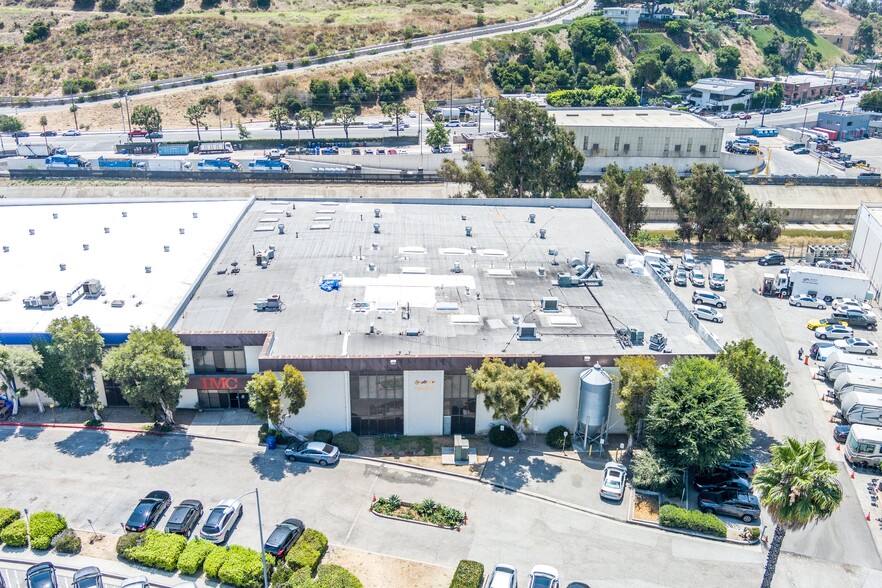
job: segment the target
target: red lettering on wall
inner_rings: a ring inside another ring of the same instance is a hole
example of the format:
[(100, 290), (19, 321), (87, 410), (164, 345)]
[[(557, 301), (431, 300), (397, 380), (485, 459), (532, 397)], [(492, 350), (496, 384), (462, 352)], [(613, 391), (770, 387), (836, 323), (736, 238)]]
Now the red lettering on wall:
[(208, 390), (234, 390), (238, 389), (238, 379), (231, 377), (226, 378), (222, 377), (215, 378), (211, 377), (202, 377), (199, 389)]

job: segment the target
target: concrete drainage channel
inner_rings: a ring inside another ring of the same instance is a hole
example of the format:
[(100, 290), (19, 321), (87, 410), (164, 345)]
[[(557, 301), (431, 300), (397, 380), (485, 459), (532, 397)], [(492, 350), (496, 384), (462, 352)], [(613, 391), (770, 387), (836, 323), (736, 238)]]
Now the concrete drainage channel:
[[(25, 574), (27, 568), (42, 561), (18, 559), (18, 558), (0, 557), (0, 575), (7, 588), (24, 588), (26, 584)], [(59, 588), (71, 588), (73, 573), (85, 566), (74, 567), (52, 562), (55, 567)], [(137, 570), (133, 570), (131, 574), (122, 575), (101, 571), (105, 586), (114, 587), (120, 585), (123, 580), (141, 575)], [(151, 588), (169, 588), (169, 584), (161, 584), (150, 581)], [(108, 579), (116, 581), (107, 583)], [(20, 567), (10, 567), (11, 564)]]

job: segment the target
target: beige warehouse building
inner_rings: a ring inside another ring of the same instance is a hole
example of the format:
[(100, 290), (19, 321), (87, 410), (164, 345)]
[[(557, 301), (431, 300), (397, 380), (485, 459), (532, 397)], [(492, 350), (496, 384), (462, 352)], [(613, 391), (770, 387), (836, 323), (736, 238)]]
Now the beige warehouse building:
[(724, 129), (690, 113), (663, 109), (641, 108), (547, 108), (548, 112), (555, 117), (558, 124), (574, 132), (576, 145), (586, 157), (583, 173), (593, 174), (602, 172), (612, 162), (626, 169), (637, 168), (654, 164), (672, 165), (678, 172), (684, 172), (697, 163), (719, 163)]

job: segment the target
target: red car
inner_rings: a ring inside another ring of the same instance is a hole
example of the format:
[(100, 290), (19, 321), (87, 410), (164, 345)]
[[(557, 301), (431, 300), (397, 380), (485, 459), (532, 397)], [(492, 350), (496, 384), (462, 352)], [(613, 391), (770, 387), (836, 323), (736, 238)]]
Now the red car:
[(738, 116), (738, 118), (741, 120), (748, 120), (752, 119), (752, 116), (750, 114), (744, 113)]
[(138, 129), (130, 132), (129, 135), (130, 138), (135, 137), (146, 137), (148, 134), (146, 130)]
[(843, 95), (841, 95), (836, 97), (836, 100), (844, 100), (845, 96)]

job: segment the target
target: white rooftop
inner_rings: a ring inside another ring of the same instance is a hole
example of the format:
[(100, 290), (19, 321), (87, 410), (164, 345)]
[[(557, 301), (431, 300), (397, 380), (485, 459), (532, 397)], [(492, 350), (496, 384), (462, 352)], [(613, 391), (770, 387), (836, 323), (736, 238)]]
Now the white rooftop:
[(693, 89), (702, 89), (712, 91), (720, 91), (728, 89), (733, 89), (754, 88), (754, 82), (750, 81), (726, 79), (722, 78), (704, 78), (696, 81), (692, 88)]
[[(246, 206), (247, 199), (217, 201), (173, 201), (9, 200), (0, 200), (0, 297), (0, 339), (16, 334), (43, 333), (54, 318), (87, 315), (106, 334), (128, 333), (132, 327), (165, 326), (200, 278)], [(68, 307), (67, 295), (89, 279), (98, 279), (106, 293), (93, 299), (83, 296)], [(49, 310), (26, 307), (22, 300), (47, 291), (56, 291), (59, 303)], [(112, 307), (111, 301), (124, 301), (122, 307)]]
[(716, 126), (701, 118), (686, 112), (655, 108), (547, 108), (547, 112), (555, 118), (558, 125), (573, 127), (629, 127), (644, 128), (648, 127), (659, 128), (697, 128), (712, 129)]

